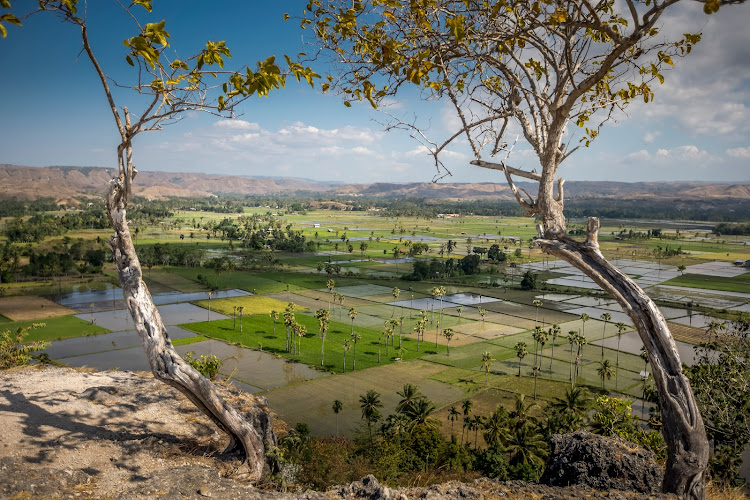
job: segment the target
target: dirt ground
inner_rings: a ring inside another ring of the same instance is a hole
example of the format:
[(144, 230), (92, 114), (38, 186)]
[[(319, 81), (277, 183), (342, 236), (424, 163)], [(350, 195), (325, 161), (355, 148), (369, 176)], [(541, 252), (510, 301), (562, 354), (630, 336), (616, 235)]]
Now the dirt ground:
[(0, 315), (4, 316), (14, 321), (25, 321), (50, 318), (68, 315), (76, 314), (75, 311), (59, 305), (47, 299), (36, 296), (12, 296), (0, 298)]

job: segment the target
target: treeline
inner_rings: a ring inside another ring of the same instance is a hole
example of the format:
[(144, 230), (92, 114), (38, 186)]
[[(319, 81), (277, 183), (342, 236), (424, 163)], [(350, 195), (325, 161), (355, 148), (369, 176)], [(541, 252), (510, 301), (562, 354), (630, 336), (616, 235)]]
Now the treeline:
[(71, 230), (86, 229), (101, 229), (109, 227), (109, 222), (104, 211), (96, 209), (70, 213), (55, 216), (42, 214), (36, 214), (25, 220), (20, 216), (5, 222), (2, 233), (10, 242), (19, 243), (41, 242), (45, 237), (62, 235)]
[(58, 210), (60, 205), (52, 198), (42, 198), (32, 201), (24, 201), (13, 199), (0, 199), (0, 218), (11, 217), (17, 217), (29, 215), (41, 212)]
[(713, 232), (718, 235), (750, 235), (750, 223), (744, 224), (736, 224), (720, 223), (714, 227)]
[[(14, 245), (8, 239), (0, 250), (0, 280), (4, 283), (17, 281), (31, 277), (46, 277), (63, 276), (72, 274), (99, 273), (107, 260), (111, 260), (111, 253), (102, 240), (86, 240), (80, 239), (72, 240), (66, 237), (63, 242), (49, 249), (34, 248), (30, 243), (24, 246)], [(22, 257), (28, 257), (28, 264), (21, 265)]]
[(743, 222), (750, 218), (750, 200), (722, 199), (686, 200), (664, 199), (620, 199), (611, 197), (609, 198), (572, 198), (566, 199), (564, 213), (566, 217), (582, 217), (593, 216), (607, 218), (690, 220), (732, 222)]

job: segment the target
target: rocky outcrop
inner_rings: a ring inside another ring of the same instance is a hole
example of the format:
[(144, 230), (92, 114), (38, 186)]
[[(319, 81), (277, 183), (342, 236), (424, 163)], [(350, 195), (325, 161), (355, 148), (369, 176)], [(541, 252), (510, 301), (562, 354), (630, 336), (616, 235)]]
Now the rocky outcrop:
[(604, 437), (582, 431), (571, 434), (553, 435), (551, 442), (551, 454), (540, 483), (553, 486), (585, 485), (597, 490), (621, 490), (637, 492), (645, 494), (654, 494), (660, 492), (664, 471), (657, 462), (653, 453), (617, 437)]

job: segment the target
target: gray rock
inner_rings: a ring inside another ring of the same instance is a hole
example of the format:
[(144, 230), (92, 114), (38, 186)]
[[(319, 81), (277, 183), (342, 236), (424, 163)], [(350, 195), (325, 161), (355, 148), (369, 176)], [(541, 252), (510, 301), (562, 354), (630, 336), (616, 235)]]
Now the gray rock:
[(647, 494), (655, 494), (660, 492), (664, 471), (657, 462), (653, 453), (617, 437), (604, 437), (582, 431), (571, 434), (553, 435), (551, 442), (551, 454), (540, 483), (553, 486), (585, 485), (597, 490), (615, 490), (630, 491)]

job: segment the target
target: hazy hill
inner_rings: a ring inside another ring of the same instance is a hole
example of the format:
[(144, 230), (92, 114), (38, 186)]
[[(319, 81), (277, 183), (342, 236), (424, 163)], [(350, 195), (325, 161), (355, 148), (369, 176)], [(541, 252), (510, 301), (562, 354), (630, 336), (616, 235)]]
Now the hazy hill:
[[(512, 199), (512, 193), (504, 183), (405, 183), (342, 184), (293, 178), (227, 176), (216, 174), (160, 172), (145, 171), (138, 174), (134, 187), (135, 194), (154, 199), (172, 196), (208, 196), (222, 194), (258, 195), (282, 193), (328, 193), (332, 195), (388, 197), (416, 197), (432, 199)], [(114, 170), (95, 167), (31, 167), (0, 164), (0, 198), (33, 199), (52, 196), (61, 203), (73, 204), (72, 197), (85, 196), (103, 197)], [(565, 184), (566, 199), (579, 197), (635, 199), (650, 198), (689, 200), (724, 199), (750, 200), (750, 184), (673, 183), (644, 182), (639, 183), (570, 181)], [(534, 184), (519, 182), (519, 186), (532, 192)]]

